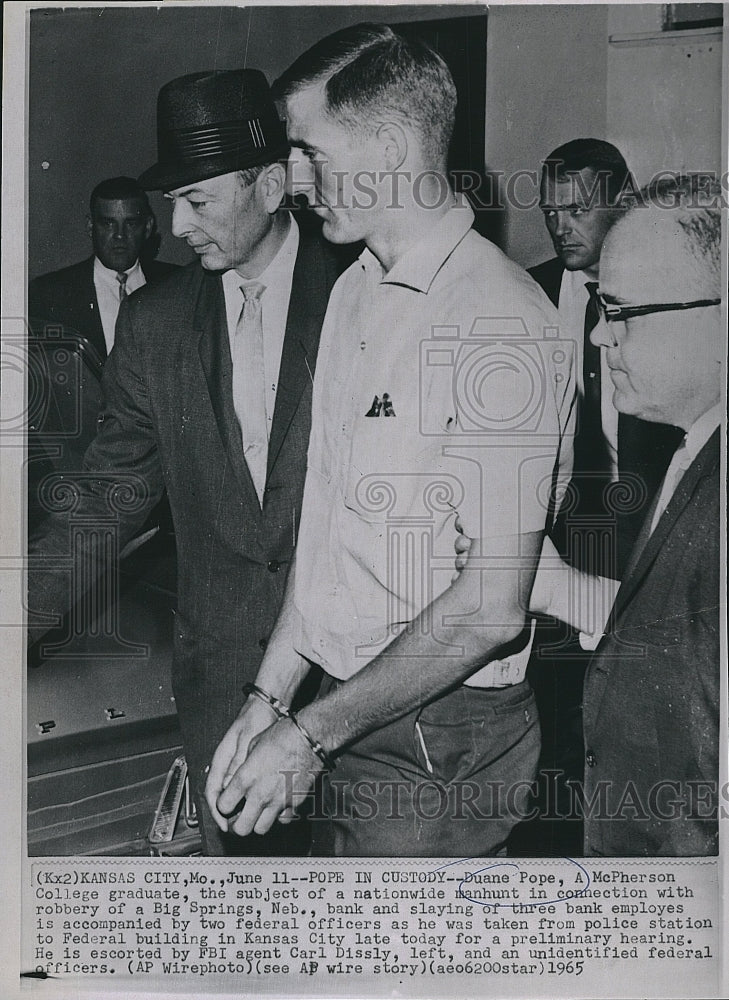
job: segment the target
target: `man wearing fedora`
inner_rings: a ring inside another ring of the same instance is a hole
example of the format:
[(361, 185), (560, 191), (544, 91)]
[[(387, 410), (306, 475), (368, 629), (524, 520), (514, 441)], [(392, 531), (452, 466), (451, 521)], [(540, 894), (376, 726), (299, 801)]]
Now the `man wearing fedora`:
[[(79, 484), (75, 513), (102, 520), (110, 515), (108, 496), (120, 484), (137, 484), (135, 500), (118, 513), (121, 546), (132, 536), (166, 488), (176, 532), (178, 555), (178, 602), (174, 628), (173, 686), (192, 783), (197, 794), (213, 751), (237, 713), (245, 684), (254, 680), (281, 603), (298, 527), (310, 424), (311, 393), (320, 329), (337, 269), (333, 253), (319, 237), (302, 231), (283, 208), (287, 139), (262, 72), (245, 70), (187, 75), (163, 86), (157, 103), (158, 162), (139, 178), (144, 189), (161, 190), (173, 201), (172, 232), (191, 246), (199, 259), (160, 284), (141, 289), (121, 305), (114, 348), (104, 371), (104, 408), (100, 432), (84, 457), (86, 476)], [(205, 853), (301, 853), (300, 824), (251, 844), (221, 835), (210, 817), (202, 795), (197, 795)], [(48, 626), (35, 624), (37, 612), (61, 616), (68, 603), (68, 583), (37, 560), (29, 575), (30, 640), (38, 640)], [(56, 515), (32, 551), (44, 559), (68, 553), (67, 515)]]

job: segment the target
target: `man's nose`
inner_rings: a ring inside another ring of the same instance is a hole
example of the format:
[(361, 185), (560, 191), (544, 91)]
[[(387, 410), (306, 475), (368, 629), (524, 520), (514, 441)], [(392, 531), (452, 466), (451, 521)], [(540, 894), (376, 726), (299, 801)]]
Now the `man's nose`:
[(291, 195), (304, 195), (310, 205), (315, 204), (315, 176), (313, 164), (296, 147), (292, 147), (289, 154), (287, 169), (287, 186)]
[(600, 320), (590, 333), (590, 339), (592, 344), (596, 347), (612, 348), (617, 346), (617, 327), (623, 325), (616, 321), (608, 321), (602, 316)]
[(571, 231), (571, 227), (572, 219), (570, 213), (566, 211), (556, 211), (556, 224), (555, 231), (558, 236), (563, 235)]
[(177, 238), (184, 238), (191, 229), (188, 203), (183, 199), (179, 199), (174, 200), (172, 213), (171, 228), (172, 234)]

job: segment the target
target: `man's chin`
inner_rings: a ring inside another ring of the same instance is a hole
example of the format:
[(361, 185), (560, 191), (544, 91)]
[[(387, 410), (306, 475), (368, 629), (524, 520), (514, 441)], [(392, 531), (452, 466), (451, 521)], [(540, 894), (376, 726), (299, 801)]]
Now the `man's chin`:
[(591, 266), (594, 262), (584, 259), (577, 255), (571, 254), (558, 254), (559, 258), (566, 270), (571, 271), (580, 271), (585, 270)]
[(341, 239), (341, 233), (336, 221), (329, 218), (324, 218), (322, 222), (322, 227), (321, 231), (324, 238), (333, 243), (338, 243), (347, 242)]
[(346, 228), (339, 224), (338, 221), (328, 218), (323, 221), (321, 233), (327, 241), (337, 245), (343, 245), (355, 243), (360, 241), (362, 237), (347, 232)]
[(110, 270), (116, 271), (119, 273), (129, 271), (134, 265), (138, 257), (133, 257), (130, 261), (129, 257), (121, 257), (109, 256), (105, 258), (99, 258), (104, 266)]
[(619, 388), (614, 388), (612, 399), (612, 403), (616, 411), (624, 415), (636, 417), (642, 417), (641, 407), (634, 394)]
[(212, 254), (205, 254), (201, 255), (198, 255), (200, 263), (204, 270), (214, 272), (223, 272), (230, 269), (230, 265), (216, 255)]

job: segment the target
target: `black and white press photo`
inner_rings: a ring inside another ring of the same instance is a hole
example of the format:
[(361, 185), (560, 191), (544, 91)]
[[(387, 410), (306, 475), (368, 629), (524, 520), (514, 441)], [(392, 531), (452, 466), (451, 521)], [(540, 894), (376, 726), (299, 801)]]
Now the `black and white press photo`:
[(3, 297), (4, 631), (18, 717), (8, 733), (17, 798), (8, 875), (20, 902), (19, 970), (10, 986), (60, 997), (123, 990), (136, 995), (681, 996), (721, 996), (725, 903), (721, 892), (727, 799), (725, 572), (726, 148), (724, 12), (721, 4), (70, 4), (22, 3), (6, 14)]

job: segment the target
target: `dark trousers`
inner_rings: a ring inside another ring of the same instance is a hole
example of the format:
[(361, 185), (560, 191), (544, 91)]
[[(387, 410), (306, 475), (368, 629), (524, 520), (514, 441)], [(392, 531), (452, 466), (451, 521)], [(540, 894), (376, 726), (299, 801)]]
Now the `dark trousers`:
[(309, 852), (310, 840), (309, 822), (306, 818), (300, 818), (290, 824), (283, 825), (275, 824), (266, 835), (251, 834), (245, 837), (221, 831), (213, 819), (202, 791), (204, 783), (195, 795), (195, 799), (202, 843), (203, 856), (292, 857), (306, 856)]
[(583, 822), (579, 803), (584, 771), (584, 741), (582, 717), (582, 700), (585, 673), (591, 654), (580, 647), (576, 632), (564, 625), (557, 628), (538, 625), (527, 675), (534, 691), (539, 716), (542, 740), (537, 779), (531, 802), (533, 816), (514, 830), (509, 840), (508, 853), (514, 856), (554, 856), (573, 857), (583, 855)]
[(313, 856), (456, 857), (490, 856), (502, 852), (509, 833), (525, 812), (539, 754), (539, 732), (535, 702), (529, 685), (525, 682), (509, 688), (491, 689), (461, 687), (360, 739), (338, 758), (336, 770), (326, 777), (311, 820)]

